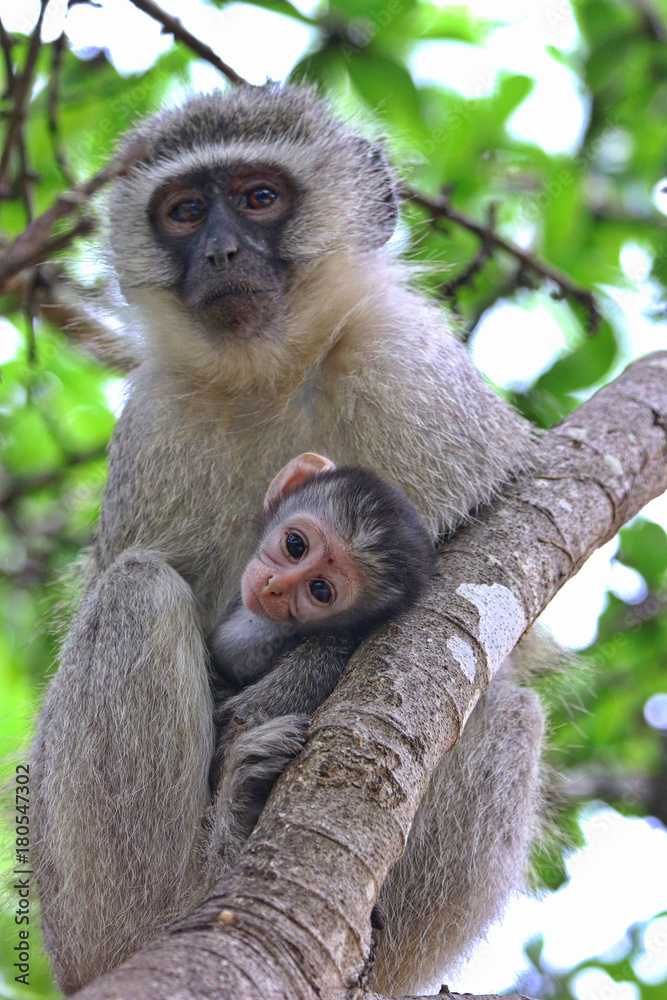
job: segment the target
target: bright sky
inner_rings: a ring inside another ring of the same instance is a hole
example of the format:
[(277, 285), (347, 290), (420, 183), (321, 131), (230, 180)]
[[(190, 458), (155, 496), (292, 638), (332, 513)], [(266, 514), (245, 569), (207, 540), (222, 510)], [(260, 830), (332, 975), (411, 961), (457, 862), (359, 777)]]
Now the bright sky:
[[(522, 954), (522, 944), (539, 935), (544, 937), (543, 959), (548, 970), (562, 972), (593, 957), (623, 958), (631, 948), (626, 929), (636, 923), (643, 923), (667, 908), (667, 831), (658, 823), (622, 816), (608, 807), (599, 804), (589, 808), (581, 819), (586, 846), (572, 855), (567, 864), (569, 880), (562, 888), (540, 900), (523, 897), (512, 903), (501, 925), (493, 929), (473, 960), (448, 982), (451, 989), (483, 994), (510, 988), (516, 981), (516, 971), (526, 967)], [(635, 972), (648, 982), (657, 982), (667, 977), (667, 917), (649, 923), (644, 936), (645, 952), (635, 966)], [(612, 981), (602, 972), (602, 978), (581, 977), (579, 1000), (624, 1000), (616, 991), (606, 995), (601, 986)]]
[[(605, 807), (590, 811), (583, 823), (588, 845), (569, 860), (569, 884), (542, 901), (522, 899), (513, 904), (505, 921), (457, 983), (466, 991), (487, 992), (511, 986), (522, 963), (521, 943), (538, 933), (545, 935), (545, 959), (553, 969), (563, 969), (613, 947), (623, 950), (626, 929), (631, 923), (646, 920), (667, 906), (667, 832), (640, 819), (625, 819)], [(509, 23), (494, 32), (480, 50), (455, 42), (427, 42), (416, 45), (408, 63), (417, 81), (441, 82), (469, 96), (492, 92), (498, 72), (507, 69), (536, 77), (536, 88), (510, 122), (515, 133), (553, 152), (575, 150), (589, 111), (572, 73), (549, 54), (547, 45), (569, 52), (577, 45), (577, 28), (567, 0), (475, 0), (467, 5), (479, 14)], [(201, 0), (161, 0), (161, 4), (252, 82), (284, 78), (315, 38), (311, 28), (258, 8), (233, 3), (218, 12)], [(566, 307), (536, 303), (529, 312), (502, 301), (483, 319), (472, 346), (475, 362), (488, 377), (502, 387), (528, 385), (567, 348), (567, 331), (556, 321), (556, 311)], [(145, 70), (171, 43), (156, 24), (125, 0), (104, 0), (101, 9), (81, 4), (71, 8), (66, 27), (74, 49), (105, 47), (121, 74)], [(595, 624), (608, 586), (626, 600), (641, 600), (645, 585), (639, 575), (615, 562), (616, 539), (601, 548), (557, 596), (543, 616), (562, 643), (581, 649), (595, 638)], [(647, 277), (650, 261), (644, 248), (629, 243), (621, 257), (628, 284), (623, 292), (609, 290), (609, 301), (625, 332), (620, 369), (633, 358), (665, 344), (665, 325), (649, 321), (646, 314), (656, 302), (656, 290)], [(637, 968), (648, 982), (667, 976), (667, 918), (649, 925), (645, 956)], [(614, 984), (599, 969), (580, 976), (576, 987), (578, 1000), (636, 1000), (631, 984)], [(0, 15), (8, 31), (29, 30), (35, 19), (39, 0), (0, 0)], [(66, 0), (51, 0), (44, 35), (53, 39), (63, 28)], [(213, 89), (221, 80), (211, 66), (194, 66), (191, 80), (196, 89)], [(0, 319), (0, 356), (12, 357), (18, 345), (18, 331)], [(667, 527), (667, 497), (654, 501), (643, 513)], [(304, 0), (295, 4), (303, 13), (311, 13), (318, 5)], [(658, 702), (651, 710), (664, 721), (667, 707)], [(110, 397), (115, 401), (119, 388), (117, 381), (110, 385)], [(658, 201), (667, 212), (667, 198), (657, 194)]]

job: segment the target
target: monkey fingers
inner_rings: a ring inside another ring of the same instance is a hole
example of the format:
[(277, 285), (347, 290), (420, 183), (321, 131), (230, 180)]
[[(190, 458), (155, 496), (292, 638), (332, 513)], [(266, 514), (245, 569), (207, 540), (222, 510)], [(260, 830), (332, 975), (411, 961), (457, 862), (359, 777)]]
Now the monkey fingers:
[(213, 877), (217, 877), (231, 864), (255, 825), (273, 785), (288, 764), (303, 748), (309, 732), (310, 718), (288, 715), (262, 721), (257, 716), (240, 726), (236, 725), (236, 736), (227, 746), (222, 759), (219, 786), (214, 808), (214, 822), (208, 852), (208, 865)]

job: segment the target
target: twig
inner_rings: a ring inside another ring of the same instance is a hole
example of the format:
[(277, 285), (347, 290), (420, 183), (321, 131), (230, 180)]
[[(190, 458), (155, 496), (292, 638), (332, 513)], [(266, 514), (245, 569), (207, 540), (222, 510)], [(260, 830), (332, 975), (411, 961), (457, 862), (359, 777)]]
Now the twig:
[[(492, 253), (492, 247), (488, 239), (483, 239), (480, 248), (471, 260), (457, 276), (442, 284), (439, 294), (441, 298), (456, 302), (458, 290), (463, 286), (471, 284), (473, 279), (482, 268)], [(493, 202), (488, 209), (487, 227), (493, 232), (495, 224), (496, 207)]]
[(40, 268), (40, 281), (35, 294), (35, 301), (43, 318), (58, 327), (71, 343), (93, 360), (125, 375), (138, 365), (141, 359), (139, 347), (129, 336), (108, 326), (95, 308), (95, 304), (80, 300), (69, 286), (60, 283), (50, 273), (52, 268)]
[(28, 224), (33, 221), (33, 212), (32, 197), (29, 183), (37, 177), (31, 170), (28, 163), (26, 146), (25, 141), (25, 123), (21, 122), (18, 132), (17, 145), (20, 167), (19, 175), (17, 179), (20, 195), (25, 207)]
[(502, 299), (510, 296), (520, 288), (527, 288), (532, 290), (536, 287), (537, 279), (529, 274), (523, 264), (519, 262), (505, 281), (493, 287), (488, 295), (484, 298), (482, 302), (477, 304), (473, 315), (469, 317), (464, 328), (458, 332), (459, 339), (464, 343), (468, 342), (485, 313), (497, 302)]
[(10, 281), (10, 291), (16, 295), (22, 305), (29, 296), (42, 318), (57, 327), (64, 336), (88, 357), (99, 363), (124, 375), (138, 366), (142, 356), (141, 346), (128, 331), (118, 329), (105, 321), (105, 303), (100, 303), (63, 280), (62, 268), (57, 264), (51, 263), (42, 266), (36, 271), (37, 277), (33, 288), (33, 271), (25, 270)]
[(225, 62), (207, 45), (191, 33), (184, 27), (179, 19), (167, 13), (152, 0), (130, 0), (133, 4), (162, 25), (164, 33), (170, 34), (177, 40), (185, 44), (201, 58), (210, 63), (231, 81), (235, 86), (248, 82)]
[(413, 189), (407, 188), (404, 192), (409, 199), (429, 212), (434, 219), (446, 219), (459, 225), (476, 235), (483, 243), (507, 253), (522, 263), (523, 268), (536, 274), (556, 285), (559, 290), (556, 297), (568, 297), (579, 303), (587, 311), (589, 332), (593, 333), (600, 325), (602, 317), (592, 293), (575, 284), (565, 273), (538, 259), (512, 242), (501, 237), (493, 228), (484, 225), (453, 208), (446, 196), (436, 199), (421, 194)]
[(0, 508), (4, 509), (11, 506), (19, 499), (25, 495), (46, 487), (58, 484), (67, 474), (71, 470), (91, 462), (104, 458), (106, 454), (106, 445), (82, 454), (75, 454), (68, 456), (64, 463), (54, 470), (50, 472), (34, 476), (17, 478), (11, 482), (9, 486), (0, 497)]
[(36, 363), (37, 357), (37, 348), (35, 330), (35, 319), (36, 315), (35, 294), (39, 279), (39, 271), (36, 269), (29, 272), (26, 293), (24, 301), (24, 314), (26, 326), (28, 363), (31, 367)]
[[(55, 254), (69, 246), (77, 237), (90, 235), (95, 230), (95, 220), (89, 216), (83, 216), (67, 231), (48, 238), (35, 247), (34, 252), (24, 257), (21, 265), (21, 269), (32, 267), (43, 263)], [(4, 274), (0, 260), (0, 291), (3, 290), (2, 281)]]
[(12, 153), (19, 137), (25, 117), (25, 106), (32, 89), (32, 82), (41, 45), (41, 29), (48, 0), (40, 0), (40, 10), (36, 25), (31, 35), (25, 67), (20, 76), (14, 79), (14, 84), (12, 90), (13, 103), (8, 115), (8, 124), (4, 147), (0, 159), (0, 198), (9, 198), (11, 194), (11, 187), (8, 177), (8, 171)]
[(60, 195), (49, 209), (31, 223), (9, 246), (0, 258), (0, 295), (8, 290), (10, 279), (25, 268), (33, 265), (67, 244), (73, 237), (82, 231), (75, 226), (69, 233), (52, 236), (52, 228), (58, 221), (73, 216), (82, 209), (99, 189), (117, 177), (127, 172), (134, 162), (147, 154), (144, 143), (137, 143), (122, 155), (114, 158), (100, 171), (87, 181), (74, 186), (71, 190)]
[(62, 58), (66, 43), (66, 36), (64, 32), (54, 41), (52, 48), (52, 58), (47, 107), (47, 120), (49, 132), (51, 137), (54, 155), (59, 168), (67, 184), (71, 186), (75, 185), (75, 180), (69, 168), (63, 149), (58, 120), (58, 110), (60, 99), (60, 84), (62, 65)]
[(15, 79), (13, 63), (11, 51), (13, 44), (12, 40), (8, 34), (0, 18), (0, 46), (2, 50), (7, 78), (7, 85), (5, 93), (2, 95), (4, 99), (9, 99), (12, 94)]

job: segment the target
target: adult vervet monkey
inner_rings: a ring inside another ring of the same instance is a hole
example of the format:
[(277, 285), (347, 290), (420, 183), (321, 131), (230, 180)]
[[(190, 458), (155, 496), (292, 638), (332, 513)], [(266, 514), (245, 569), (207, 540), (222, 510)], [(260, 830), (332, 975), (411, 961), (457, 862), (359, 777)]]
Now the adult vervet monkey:
[[(297, 649), (277, 668), (230, 700), (229, 715), (268, 721), (240, 734), (213, 804), (207, 776), (215, 746), (205, 637), (233, 598), (254, 545), (252, 518), (272, 477), (295, 453), (313, 451), (337, 463), (367, 465), (409, 495), (435, 540), (490, 497), (528, 460), (531, 428), (486, 386), (449, 330), (445, 313), (410, 285), (409, 272), (383, 248), (398, 219), (394, 181), (381, 150), (332, 115), (328, 107), (305, 89), (244, 86), (229, 94), (198, 96), (139, 125), (128, 139), (145, 143), (146, 155), (114, 186), (109, 203), (111, 253), (121, 289), (136, 309), (146, 348), (111, 444), (109, 481), (92, 556), (90, 581), (42, 711), (33, 755), (35, 850), (46, 942), (60, 987), (70, 993), (135, 951), (160, 926), (202, 898), (255, 820), (238, 809), (255, 760), (277, 775), (299, 747), (302, 721), (331, 693), (349, 654), (349, 644), (320, 640)], [(415, 821), (405, 854), (389, 875), (380, 899), (388, 918), (376, 959), (377, 987), (391, 993), (417, 992), (472, 945), (520, 881), (536, 817), (542, 715), (535, 696), (498, 676), (474, 712), (459, 745), (442, 761)]]

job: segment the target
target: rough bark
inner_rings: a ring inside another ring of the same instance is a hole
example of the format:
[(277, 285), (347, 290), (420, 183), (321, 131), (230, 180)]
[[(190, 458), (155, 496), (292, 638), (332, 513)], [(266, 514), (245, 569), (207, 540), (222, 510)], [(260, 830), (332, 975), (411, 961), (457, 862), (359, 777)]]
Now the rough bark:
[(370, 948), (370, 912), (389, 869), (402, 852), (419, 800), (438, 761), (457, 741), (472, 708), (505, 657), (567, 579), (642, 506), (667, 488), (667, 351), (643, 358), (542, 438), (539, 466), (455, 535), (442, 554), (438, 576), (416, 612), (384, 628), (358, 651), (335, 692), (314, 718), (311, 737), (303, 753), (276, 786), (259, 823), (237, 862), (200, 907), (162, 932), (121, 967), (78, 994), (87, 1000), (167, 998), (182, 1000), (340, 1000), (344, 996), (377, 1000), (359, 985)]
[(444, 986), (439, 994), (429, 997), (387, 997), (374, 993), (366, 991), (352, 994), (349, 1000), (442, 1000), (442, 996), (449, 1000), (529, 1000), (525, 996), (517, 994), (500, 996), (489, 994), (481, 995), (463, 994), (451, 992)]

